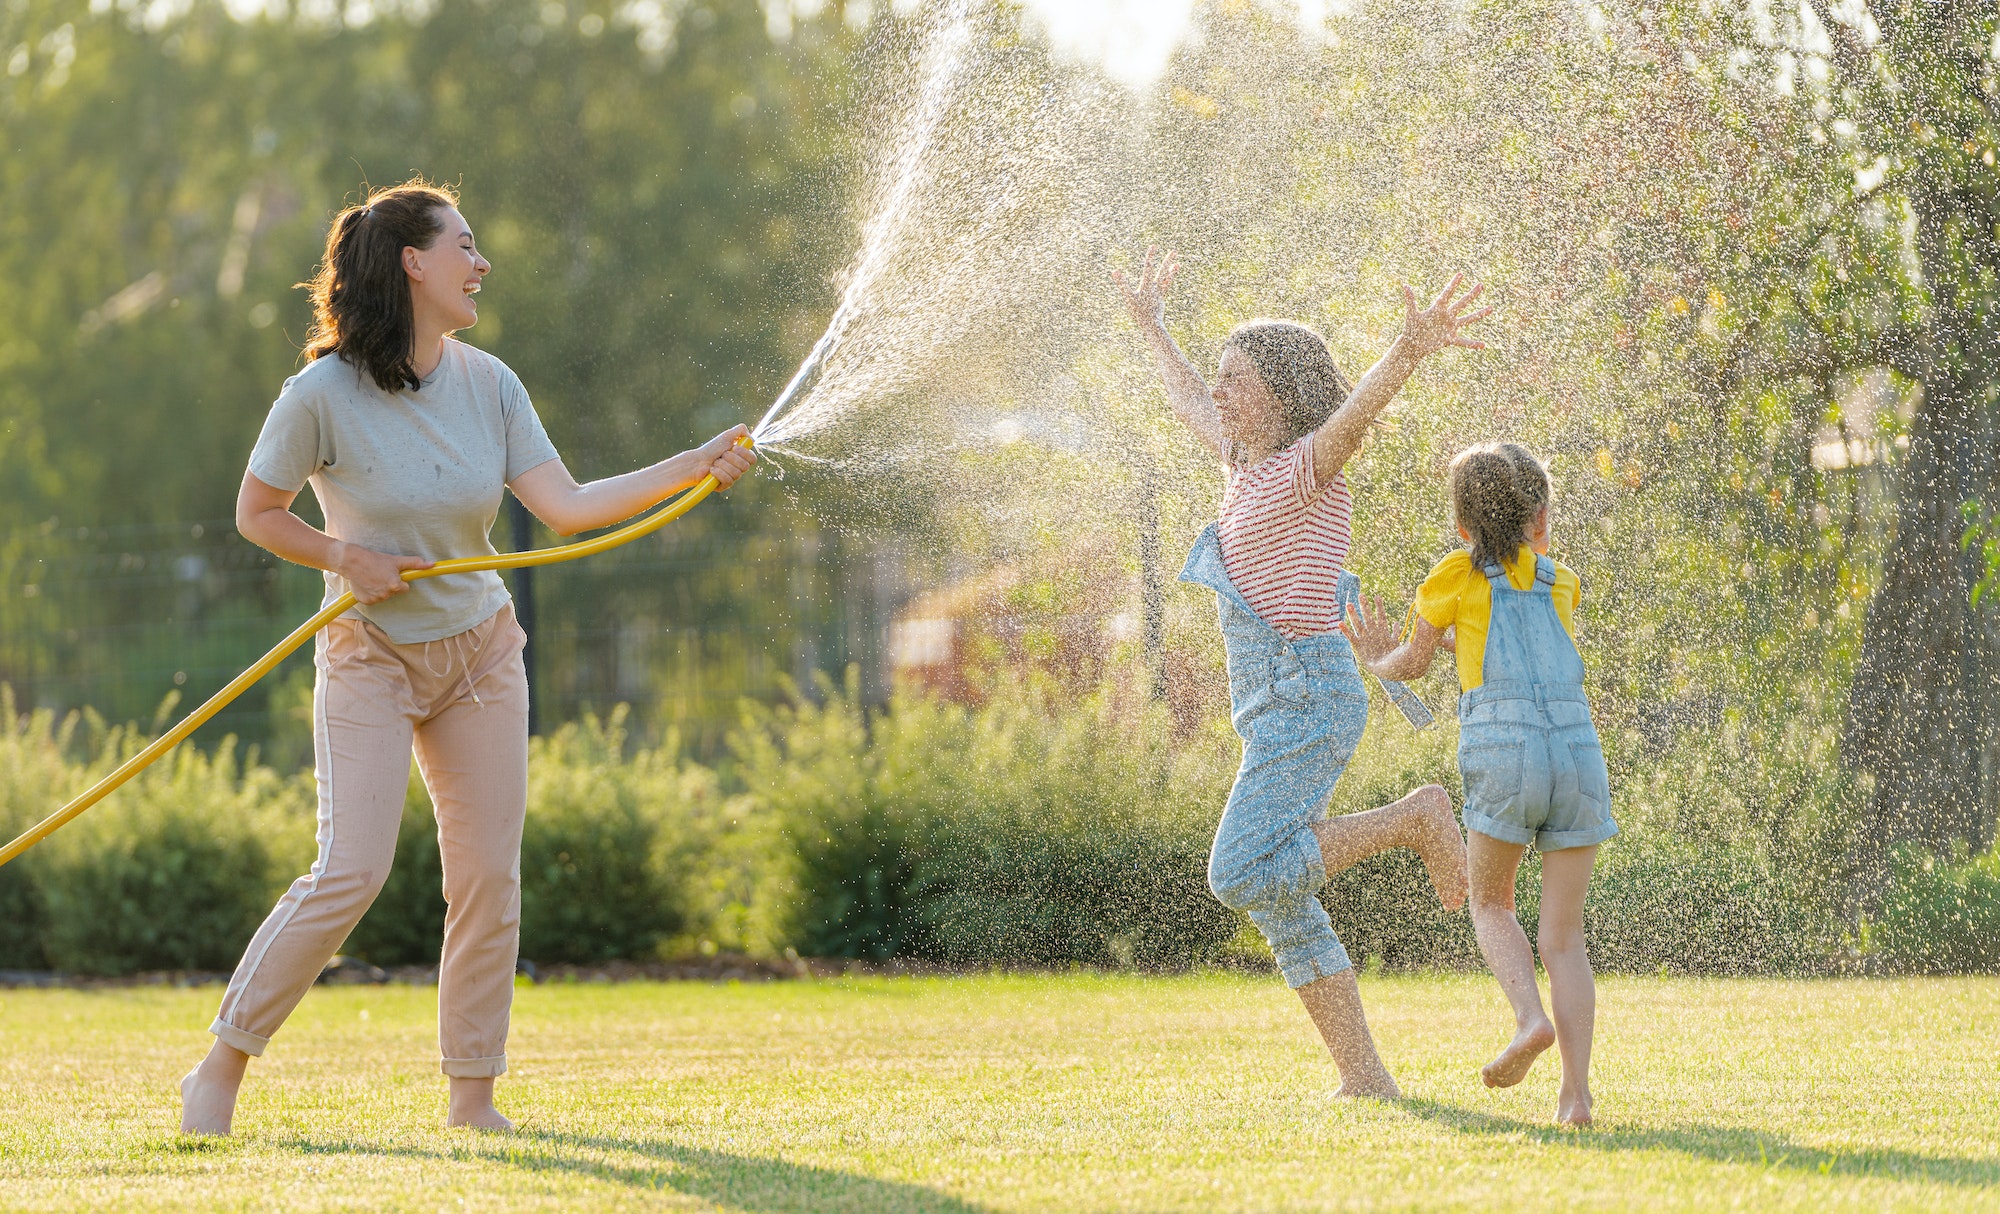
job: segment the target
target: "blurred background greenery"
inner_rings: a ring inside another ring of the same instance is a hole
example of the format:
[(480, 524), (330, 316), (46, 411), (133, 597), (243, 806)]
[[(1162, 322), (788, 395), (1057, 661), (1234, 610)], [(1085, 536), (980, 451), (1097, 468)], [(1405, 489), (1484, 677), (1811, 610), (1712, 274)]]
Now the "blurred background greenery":
[[(1626, 832), (1606, 853), (1592, 937), (1607, 966), (1701, 970), (1991, 966), (2000, 747), (2000, 614), (1973, 593), (2000, 558), (1985, 505), (2000, 499), (2000, 15), (1974, 4), (1380, 0), (1301, 28), (1284, 4), (1203, 2), (1162, 77), (1133, 94), (1053, 52), (1024, 11), (982, 3), (984, 50), (1023, 95), (1091, 95), (1130, 125), (1117, 163), (1071, 165), (1075, 197), (1124, 182), (1107, 227), (1047, 225), (1091, 271), (1151, 238), (1196, 255), (1169, 319), (1200, 362), (1249, 314), (1304, 317), (1357, 372), (1388, 339), (1394, 284), (1465, 265), (1498, 283), (1506, 320), (1486, 361), (1425, 377), (1355, 469), (1357, 565), (1374, 587), (1402, 597), (1448, 542), (1439, 472), (1458, 445), (1507, 435), (1550, 455), (1560, 491), (1559, 551), (1587, 580), (1585, 648)], [(618, 472), (762, 413), (832, 312), (921, 6), (731, 0), (277, 5), (245, 17), (212, 0), (0, 0), (0, 683), (12, 687), (1, 828), (32, 822), (180, 705), (206, 697), (310, 610), (319, 580), (242, 542), (228, 518), (243, 461), (308, 323), (302, 291), (332, 212), (363, 189), (420, 172), (454, 184), (495, 270), (469, 338), (514, 366), (579, 476)], [(1215, 495), (1213, 474), (1166, 419), (1151, 374), (1094, 283), (1068, 282), (1071, 329), (970, 334), (927, 391), (948, 424), (974, 398), (992, 440), (943, 451), (951, 478), (911, 478), (885, 506), (847, 477), (757, 477), (646, 543), (536, 575), (534, 673), (541, 731), (526, 857), (529, 957), (587, 961), (711, 947), (956, 960), (1161, 965), (1258, 954), (1201, 891), (1201, 858), (1233, 764), (1209, 602), (1166, 577)], [(222, 967), (309, 850), (309, 662), (301, 656), (230, 709), (176, 760), (0, 876), (0, 966)], [(1403, 897), (1415, 870), (1393, 857), (1341, 878), (1326, 895), (1357, 953), (1407, 965), (1470, 960), (1465, 927)], [(385, 963), (435, 955), (435, 851), (415, 787), (397, 879), (352, 946)], [(1378, 719), (1335, 808), (1357, 808), (1451, 771), (1450, 739)], [(993, 388), (1040, 357), (1059, 374)], [(1442, 707), (1455, 691), (1447, 669), (1423, 688)]]

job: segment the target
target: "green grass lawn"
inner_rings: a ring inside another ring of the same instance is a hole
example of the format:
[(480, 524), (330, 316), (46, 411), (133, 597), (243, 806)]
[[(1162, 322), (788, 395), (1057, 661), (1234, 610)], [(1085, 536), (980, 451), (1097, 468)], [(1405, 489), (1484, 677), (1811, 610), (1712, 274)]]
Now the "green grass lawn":
[(1409, 1099), (1396, 1105), (1332, 1101), (1336, 1077), (1296, 1001), (1276, 980), (1214, 974), (1173, 979), (1079, 975), (735, 985), (550, 985), (519, 990), (501, 1107), (524, 1127), (509, 1138), (440, 1129), (445, 1082), (435, 1069), (435, 990), (403, 987), (316, 989), (250, 1076), (231, 1141), (180, 1140), (173, 1084), (205, 1048), (217, 990), (0, 991), (0, 1206), (9, 1209), (646, 1209), (975, 1211), (1620, 1208), (2000, 1208), (2000, 979), (1816, 982), (1607, 979), (1601, 988), (1596, 1128), (1571, 1134), (1548, 1128), (1557, 1077), (1552, 1055), (1518, 1090), (1489, 1093), (1475, 1075), (1510, 1027), (1493, 983), (1479, 976), (1376, 977), (1363, 980), (1376, 1034)]

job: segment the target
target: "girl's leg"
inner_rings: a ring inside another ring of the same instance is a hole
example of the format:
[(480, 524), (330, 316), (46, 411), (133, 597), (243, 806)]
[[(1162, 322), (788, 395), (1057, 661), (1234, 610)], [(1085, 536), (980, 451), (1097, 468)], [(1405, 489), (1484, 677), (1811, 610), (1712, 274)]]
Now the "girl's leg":
[(443, 1071), (451, 1078), (447, 1124), (499, 1130), (513, 1126), (493, 1105), (494, 1079), (506, 1070), (505, 1052), (519, 941), (520, 909), (519, 857), (525, 807), (527, 768), (527, 691), (519, 644), (509, 613), (486, 632), (469, 672), (445, 677), (471, 680), (480, 698), (462, 697), (417, 729), (416, 746), (420, 767), (436, 808), (447, 910), (439, 976), (440, 1032)]
[[(1516, 877), (1526, 846), (1508, 843), (1473, 830), (1468, 835), (1472, 914), (1477, 939), (1483, 954), (1514, 1011), (1518, 1029), (1511, 1043), (1480, 1072), (1487, 1087), (1509, 1087), (1521, 1082), (1537, 1057), (1558, 1040), (1555, 1030), (1543, 1008), (1536, 979), (1535, 958), (1518, 919), (1515, 902)], [(1543, 906), (1544, 923), (1549, 910)]]
[(1548, 852), (1543, 855), (1543, 891), (1538, 939), (1542, 963), (1548, 974), (1555, 1035), (1561, 1052), (1562, 1080), (1558, 1101), (1557, 1122), (1577, 1127), (1591, 1122), (1592, 1104), (1588, 1075), (1594, 1030), (1595, 998), (1594, 977), (1583, 937), (1582, 911), (1597, 848), (1593, 846)]
[(1400, 1090), (1382, 1062), (1366, 1023), (1354, 970), (1350, 968), (1298, 988), (1298, 993), (1341, 1074), (1342, 1084), (1337, 1096), (1399, 1100)]
[[(1328, 822), (1319, 819), (1326, 799), (1361, 735), (1366, 720), (1359, 703), (1348, 703), (1336, 729), (1324, 732), (1327, 722), (1281, 722), (1278, 730), (1255, 731), (1247, 738), (1244, 759), (1218, 827), (1208, 872), (1210, 889), (1225, 906), (1245, 912), (1270, 944), (1281, 974), (1298, 993), (1342, 1075), (1341, 1095), (1396, 1099), (1400, 1092), (1380, 1060), (1366, 1023), (1351, 962), (1317, 896), (1327, 875), (1388, 847), (1411, 845), (1451, 870), (1453, 844), (1462, 870), (1462, 849), (1443, 789), (1422, 790), (1389, 807)], [(1433, 801), (1441, 806), (1446, 832), (1439, 832), (1430, 821)]]
[(1418, 852), (1445, 908), (1455, 910), (1465, 902), (1467, 885), (1465, 842), (1454, 816), (1449, 794), (1442, 786), (1428, 785), (1415, 790), (1390, 805), (1373, 810), (1331, 817), (1314, 825), (1328, 877), (1372, 856), (1401, 845)]

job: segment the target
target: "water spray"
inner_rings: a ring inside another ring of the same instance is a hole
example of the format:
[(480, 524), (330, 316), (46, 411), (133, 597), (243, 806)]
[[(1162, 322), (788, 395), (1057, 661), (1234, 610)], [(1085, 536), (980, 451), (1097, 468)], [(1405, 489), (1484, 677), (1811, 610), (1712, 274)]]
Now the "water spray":
[(788, 426), (773, 428), (775, 423), (838, 348), (860, 306), (901, 245), (904, 224), (929, 151), (951, 106), (953, 93), (965, 63), (972, 27), (971, 0), (957, 0), (927, 53), (923, 86), (913, 109), (911, 135), (900, 142), (886, 174), (887, 187), (875, 212), (863, 228), (862, 246), (831, 321), (802, 364), (751, 433), (760, 441), (779, 441), (822, 426), (832, 419), (814, 408), (810, 391)]

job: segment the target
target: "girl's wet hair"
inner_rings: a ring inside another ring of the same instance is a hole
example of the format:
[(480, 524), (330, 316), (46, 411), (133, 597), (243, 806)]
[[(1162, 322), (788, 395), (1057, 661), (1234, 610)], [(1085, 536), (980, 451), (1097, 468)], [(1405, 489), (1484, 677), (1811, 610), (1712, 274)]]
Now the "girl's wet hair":
[(1319, 428), (1346, 399), (1351, 389), (1324, 342), (1315, 331), (1293, 322), (1259, 319), (1240, 324), (1225, 340), (1225, 346), (1241, 350), (1278, 402), (1287, 433), (1285, 447)]
[(369, 375), (384, 391), (421, 387), (413, 362), (414, 309), (401, 255), (403, 247), (431, 248), (445, 227), (440, 211), (459, 202), (452, 190), (417, 179), (371, 193), (364, 203), (341, 210), (332, 223), (322, 262), (310, 281), (298, 285), (310, 290), (315, 322), (306, 339), (305, 356), (312, 361), (334, 352)]
[(1449, 465), (1450, 496), (1456, 521), (1470, 537), (1473, 569), (1480, 570), (1512, 558), (1529, 539), (1529, 528), (1537, 514), (1551, 502), (1552, 487), (1545, 467), (1529, 450), (1515, 443), (1486, 443), (1460, 452)]

